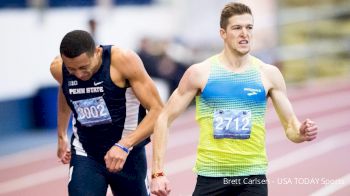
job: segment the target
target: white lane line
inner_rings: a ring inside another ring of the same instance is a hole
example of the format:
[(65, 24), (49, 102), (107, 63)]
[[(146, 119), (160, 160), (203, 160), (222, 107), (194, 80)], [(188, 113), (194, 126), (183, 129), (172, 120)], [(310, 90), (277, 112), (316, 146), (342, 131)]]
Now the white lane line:
[[(39, 172), (32, 174), (20, 177), (15, 179), (0, 183), (0, 194), (4, 194), (20, 190), (38, 185), (43, 184), (59, 179), (66, 178), (68, 179), (68, 170), (67, 165), (62, 165), (56, 167)], [(185, 171), (190, 168), (194, 166), (194, 163), (196, 156), (195, 154), (191, 154), (191, 155), (175, 160), (165, 165), (165, 168), (167, 172), (167, 175), (173, 175), (180, 172)]]
[[(327, 139), (321, 141), (312, 145), (292, 152), (286, 155), (271, 161), (270, 160), (268, 174), (272, 174), (273, 173), (302, 162), (313, 158), (326, 153), (340, 147), (350, 144), (350, 140), (348, 139), (350, 136), (350, 132), (346, 132), (344, 133), (340, 133)], [(164, 165), (168, 175), (174, 175), (181, 172), (191, 169), (194, 165), (196, 156), (196, 154), (193, 154), (174, 160), (171, 162)]]
[(192, 143), (196, 143), (198, 142), (199, 134), (199, 127), (195, 126), (197, 127), (190, 128), (185, 131), (183, 131), (179, 133), (170, 134), (168, 138), (168, 141), (167, 150), (172, 149), (177, 147), (186, 145)]
[[(319, 135), (320, 137), (320, 133), (333, 130), (335, 128), (335, 124), (337, 128), (338, 127), (344, 126), (349, 124), (349, 115), (350, 111), (344, 111), (342, 112), (334, 113), (316, 118), (311, 119), (316, 122), (318, 126), (319, 130)], [(286, 139), (288, 140), (284, 133), (283, 127), (279, 126), (274, 128), (270, 129), (267, 128), (266, 133), (266, 143), (268, 144), (272, 144), (280, 142)], [(276, 132), (279, 128), (280, 130), (280, 134)]]
[[(311, 97), (297, 101), (293, 102), (291, 101), (293, 108), (299, 108), (305, 110), (311, 109), (312, 112), (315, 112), (327, 110), (334, 108), (335, 105), (338, 107), (341, 105), (349, 105), (350, 92), (339, 92), (335, 94), (331, 94), (326, 96), (316, 97)], [(332, 103), (336, 103), (336, 104), (329, 104), (330, 99)]]
[(336, 179), (330, 183), (324, 186), (320, 189), (311, 194), (311, 196), (320, 196), (331, 195), (339, 190), (346, 187), (350, 185), (350, 173), (347, 173), (349, 174), (343, 176), (340, 178)]
[[(305, 161), (326, 153), (333, 150), (349, 144), (350, 144), (350, 140), (348, 139), (350, 136), (350, 132), (346, 132), (344, 133), (340, 133), (336, 135), (309, 146), (292, 152), (286, 155), (276, 159), (270, 161), (269, 166), (268, 175), (278, 171)], [(196, 156), (196, 154), (193, 154), (174, 160), (171, 162), (164, 165), (168, 175), (174, 175), (181, 172), (191, 169), (194, 165)]]
[(179, 159), (174, 160), (166, 164), (165, 163), (165, 168), (167, 175), (173, 175), (187, 170), (192, 168), (194, 166), (196, 157), (196, 154), (193, 154), (186, 156)]
[[(296, 99), (312, 97), (320, 96), (324, 96), (328, 94), (332, 94), (337, 93), (341, 91), (346, 91), (349, 87), (349, 80), (337, 82), (333, 81), (330, 83), (323, 84), (318, 81), (314, 84), (310, 85), (307, 84), (301, 87), (294, 87), (290, 85), (289, 84), (288, 91), (288, 97), (290, 97), (290, 99)], [(338, 84), (336, 85), (333, 84)]]
[(54, 156), (56, 152), (56, 147), (53, 143), (49, 145), (41, 146), (39, 147), (27, 150), (21, 151), (17, 153), (4, 156), (3, 155), (0, 159), (0, 170), (2, 170), (19, 166), (33, 162), (42, 160), (47, 159), (50, 157)]
[(68, 178), (68, 166), (66, 165), (63, 165), (56, 167), (39, 172), (32, 174), (24, 176), (8, 181), (1, 183), (0, 184), (0, 194), (5, 194), (11, 192), (20, 190), (38, 185), (47, 183), (54, 180), (59, 179), (66, 177)]
[(321, 141), (305, 147), (298, 150), (293, 151), (285, 155), (273, 160), (269, 162), (269, 166), (268, 173), (270, 176), (271, 174), (287, 168), (305, 161), (316, 157), (329, 152), (333, 150), (350, 144), (350, 132), (348, 131), (346, 132), (337, 134)]

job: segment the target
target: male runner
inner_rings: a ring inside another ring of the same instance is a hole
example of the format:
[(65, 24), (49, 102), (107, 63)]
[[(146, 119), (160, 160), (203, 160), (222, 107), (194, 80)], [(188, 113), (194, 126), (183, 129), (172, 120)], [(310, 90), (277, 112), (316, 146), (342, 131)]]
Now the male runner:
[[(58, 148), (57, 155), (64, 165), (70, 162), (70, 177), (68, 187), (69, 195), (94, 195), (98, 196), (105, 195), (109, 184), (114, 195), (149, 195), (146, 176), (147, 166), (144, 146), (149, 142), (149, 137), (153, 130), (154, 122), (162, 107), (162, 102), (154, 84), (144, 68), (143, 64), (140, 59), (134, 52), (113, 46), (95, 46), (95, 42), (89, 33), (79, 30), (75, 30), (66, 34), (62, 40), (60, 47), (60, 57), (56, 57), (52, 63), (50, 69), (53, 76), (60, 85), (58, 99)], [(71, 141), (71, 147), (68, 146), (67, 129), (71, 113), (73, 113), (73, 135)]]
[[(199, 144), (197, 150), (197, 158), (194, 170), (198, 174), (197, 183), (193, 195), (245, 195), (249, 196), (256, 195), (268, 195), (266, 179), (267, 162), (265, 144), (265, 122), (264, 122), (267, 98), (271, 98), (287, 136), (290, 140), (297, 143), (314, 140), (317, 134), (317, 127), (314, 122), (308, 119), (300, 123), (295, 115), (286, 94), (286, 86), (282, 75), (276, 67), (265, 63), (250, 54), (253, 28), (253, 16), (249, 7), (240, 3), (228, 3), (222, 10), (220, 22), (220, 35), (224, 42), (224, 48), (221, 52), (200, 63), (192, 65), (184, 74), (177, 89), (173, 93), (160, 115), (155, 125), (153, 151), (152, 178), (151, 190), (154, 195), (169, 195), (170, 189), (169, 182), (164, 173), (164, 158), (167, 140), (167, 129), (177, 116), (181, 114), (195, 97), (196, 101), (196, 119), (200, 128)], [(225, 179), (240, 182), (234, 185), (230, 183), (224, 183)], [(247, 181), (253, 181), (261, 183), (248, 184)]]

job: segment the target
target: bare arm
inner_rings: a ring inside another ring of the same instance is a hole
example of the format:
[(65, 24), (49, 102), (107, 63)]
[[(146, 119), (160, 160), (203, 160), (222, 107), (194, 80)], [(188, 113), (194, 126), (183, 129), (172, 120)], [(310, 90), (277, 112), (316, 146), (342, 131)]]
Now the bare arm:
[[(70, 152), (68, 144), (68, 138), (67, 133), (68, 125), (71, 113), (71, 111), (68, 105), (64, 96), (61, 88), (59, 86), (58, 99), (58, 106), (57, 123), (58, 145), (57, 155), (61, 160), (64, 164), (68, 163), (70, 159)], [(60, 86), (62, 83), (62, 61), (60, 57), (56, 57), (51, 64), (50, 69), (52, 75), (59, 84)]]
[[(203, 85), (203, 80), (199, 70), (201, 70), (196, 66), (192, 66), (186, 71), (181, 80), (177, 89), (173, 93), (169, 99), (167, 103), (160, 114), (155, 126), (153, 142), (153, 149), (152, 174), (160, 173), (164, 171), (164, 160), (165, 152), (167, 144), (168, 136), (168, 129), (173, 121), (184, 111), (191, 102), (196, 95), (201, 89)], [(152, 180), (152, 193), (158, 195), (166, 195), (170, 192), (169, 181), (164, 177), (159, 177)]]
[(168, 129), (173, 121), (182, 113), (184, 112), (187, 107), (191, 102), (197, 93), (197, 89), (191, 87), (189, 74), (190, 75), (187, 71), (181, 80), (179, 85), (177, 89), (173, 92), (167, 103), (159, 116), (156, 123), (154, 132), (153, 149), (153, 163), (152, 167), (153, 173), (163, 171), (163, 164), (164, 166), (163, 160), (167, 143)]
[(106, 153), (105, 158), (106, 167), (112, 172), (120, 171), (123, 167), (127, 157), (127, 153), (125, 151), (121, 150), (120, 146), (124, 147), (129, 149), (145, 139), (150, 136), (153, 132), (155, 120), (156, 120), (161, 110), (163, 105), (157, 90), (153, 82), (145, 70), (142, 62), (138, 56), (132, 51), (119, 50), (116, 52), (112, 53), (112, 63), (113, 69), (117, 70), (114, 74), (120, 74), (123, 79), (129, 81), (133, 91), (140, 102), (148, 111), (147, 115), (145, 117), (133, 132), (124, 137), (120, 141), (116, 141), (119, 146), (114, 146)]
[(161, 99), (154, 83), (150, 77), (145, 70), (144, 66), (140, 58), (134, 52), (130, 51), (125, 51), (121, 60), (122, 64), (127, 65), (127, 69), (122, 69), (122, 73), (126, 79), (130, 82), (133, 91), (143, 107), (147, 109), (148, 113), (135, 130), (127, 136), (123, 138), (118, 142), (127, 147), (131, 147), (137, 144), (145, 139), (150, 136), (153, 132), (155, 122), (163, 106)]
[(275, 67), (270, 67), (266, 69), (268, 69), (267, 74), (272, 85), (272, 87), (269, 92), (269, 96), (271, 97), (274, 107), (277, 113), (284, 128), (286, 135), (288, 139), (296, 143), (298, 143), (306, 141), (310, 141), (316, 138), (317, 132), (317, 127), (313, 121), (307, 119), (301, 123), (296, 116), (294, 112), (291, 104), (287, 96), (285, 82), (282, 75), (279, 70)]

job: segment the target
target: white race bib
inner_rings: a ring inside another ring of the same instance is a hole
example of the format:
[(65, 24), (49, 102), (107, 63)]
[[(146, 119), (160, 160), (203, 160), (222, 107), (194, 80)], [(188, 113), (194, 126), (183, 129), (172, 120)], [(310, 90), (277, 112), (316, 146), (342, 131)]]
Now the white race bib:
[(76, 111), (78, 115), (77, 121), (78, 120), (81, 124), (81, 125), (89, 127), (94, 125), (107, 124), (112, 122), (112, 120), (104, 99), (101, 97), (96, 97), (94, 98), (86, 99), (74, 101), (72, 102)]
[(247, 110), (224, 110), (220, 109), (214, 111), (213, 125), (214, 133), (214, 138), (217, 139), (225, 138), (238, 139), (249, 139), (250, 137), (251, 129), (252, 125), (251, 120), (251, 112)]

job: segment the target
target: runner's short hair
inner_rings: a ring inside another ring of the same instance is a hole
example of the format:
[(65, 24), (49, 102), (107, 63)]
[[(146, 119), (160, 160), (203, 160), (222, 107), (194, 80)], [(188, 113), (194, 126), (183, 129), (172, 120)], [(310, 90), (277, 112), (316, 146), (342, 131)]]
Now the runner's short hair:
[(93, 56), (96, 45), (95, 47), (95, 42), (92, 37), (88, 32), (81, 30), (75, 30), (66, 34), (63, 38), (60, 45), (60, 54), (65, 56), (69, 58), (74, 58), (86, 52), (89, 56)]
[(226, 4), (221, 13), (220, 22), (220, 28), (226, 29), (226, 26), (227, 28), (229, 18), (236, 15), (248, 14), (252, 15), (251, 9), (246, 5), (241, 3), (233, 2)]

